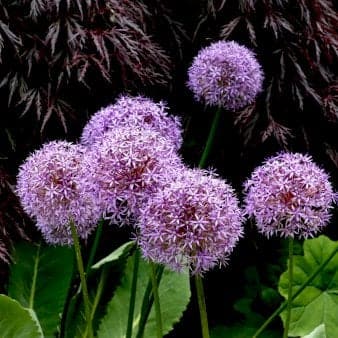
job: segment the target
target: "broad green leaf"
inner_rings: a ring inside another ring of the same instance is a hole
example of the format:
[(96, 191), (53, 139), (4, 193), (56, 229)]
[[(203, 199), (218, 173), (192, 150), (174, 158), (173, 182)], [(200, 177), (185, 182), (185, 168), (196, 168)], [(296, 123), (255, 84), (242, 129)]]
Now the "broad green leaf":
[(15, 247), (14, 258), (14, 263), (11, 268), (9, 283), (9, 296), (15, 299), (24, 307), (34, 310), (41, 324), (42, 329), (46, 337), (55, 337), (58, 328), (72, 277), (73, 265), (73, 253), (71, 248), (61, 247), (50, 247), (25, 243), (20, 243)]
[[(293, 302), (292, 306), (289, 336), (301, 336), (309, 334), (319, 326), (324, 324), (327, 338), (334, 338), (338, 337), (338, 327), (337, 323), (338, 315), (338, 252), (317, 276), (302, 292)], [(294, 256), (294, 275), (292, 285), (292, 293), (295, 293), (297, 290), (316, 269), (329, 257), (332, 252), (338, 248), (338, 242), (332, 241), (323, 235), (315, 239), (306, 240), (304, 243), (304, 256)], [(287, 298), (288, 286), (289, 281), (288, 276), (288, 270), (281, 275), (279, 286), (279, 291), (282, 296)], [(281, 314), (283, 322), (285, 322), (286, 311)]]
[(322, 324), (321, 325), (314, 329), (311, 333), (307, 335), (302, 337), (303, 338), (328, 338), (328, 336), (326, 334), (325, 326), (326, 325)]
[(135, 243), (134, 241), (131, 241), (124, 244), (115, 250), (107, 256), (102, 259), (91, 267), (93, 269), (98, 269), (102, 267), (103, 265), (112, 263), (117, 261), (121, 258), (128, 254), (130, 250), (134, 247)]
[(23, 307), (15, 300), (5, 295), (0, 295), (0, 336), (6, 338), (14, 338), (18, 337), (27, 338), (44, 338), (41, 327), (35, 315), (34, 311), (27, 309)]
[[(174, 324), (179, 321), (189, 302), (190, 298), (190, 289), (189, 276), (188, 272), (182, 273), (178, 273), (165, 269), (162, 276), (159, 287), (159, 294), (162, 314), (163, 326), (163, 335), (172, 330)], [(107, 308), (107, 312), (100, 324), (98, 332), (98, 338), (111, 338), (114, 331), (114, 338), (125, 338), (127, 325), (131, 284), (133, 271), (133, 256), (128, 259), (125, 270), (124, 276), (122, 277), (121, 284), (117, 289)], [(133, 337), (137, 336), (136, 335), (141, 314), (141, 308), (143, 297), (149, 278), (150, 268), (148, 263), (141, 259), (139, 269), (135, 307), (133, 325)], [(152, 308), (145, 328), (144, 337), (151, 338), (156, 338), (156, 324), (154, 306)]]

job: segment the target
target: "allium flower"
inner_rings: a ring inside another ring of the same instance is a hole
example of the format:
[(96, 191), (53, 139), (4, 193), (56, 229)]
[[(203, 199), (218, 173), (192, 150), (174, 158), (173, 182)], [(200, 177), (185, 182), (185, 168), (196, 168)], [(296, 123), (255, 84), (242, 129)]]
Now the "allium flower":
[(330, 220), (330, 210), (335, 199), (335, 196), (327, 174), (313, 162), (310, 156), (297, 153), (288, 153), (284, 152), (277, 155), (266, 160), (263, 165), (255, 169), (250, 178), (246, 181), (245, 186), (246, 195), (245, 200), (245, 209), (247, 214), (255, 218), (259, 231), (269, 237), (274, 234), (289, 237), (297, 237), (304, 238), (311, 237), (320, 231)]
[(72, 244), (72, 238), (69, 223), (71, 219), (77, 228), (77, 231), (80, 238), (86, 239), (95, 227), (97, 222), (101, 215), (98, 205), (87, 195), (83, 191), (80, 181), (81, 179), (78, 174), (85, 148), (77, 145), (62, 141), (55, 141), (44, 145), (41, 149), (36, 151), (28, 157), (24, 163), (20, 167), (17, 179), (17, 192), (25, 212), (37, 221), (37, 226), (41, 231), (47, 242), (55, 244)]
[(83, 165), (86, 174), (83, 183), (86, 187), (86, 191), (94, 195), (94, 197), (106, 212), (106, 218), (110, 218), (114, 222), (122, 222), (129, 219), (130, 216), (135, 215), (141, 202), (151, 193), (162, 186), (175, 172), (179, 168), (183, 165), (172, 143), (158, 133), (154, 131), (146, 129), (132, 129), (125, 127), (123, 128), (118, 128), (106, 133), (101, 143), (99, 142), (92, 147), (86, 156)]
[(175, 146), (177, 151), (181, 147), (182, 141), (182, 136), (181, 123), (178, 117), (170, 116), (167, 113), (167, 107), (163, 102), (155, 103), (151, 99), (140, 96), (133, 97), (129, 96), (121, 96), (115, 103), (104, 108), (94, 114), (83, 130), (81, 141), (82, 145), (91, 146), (96, 142), (101, 140), (103, 136), (107, 131), (112, 130), (118, 127), (145, 128), (153, 130), (159, 133), (164, 137), (169, 139)]
[(196, 100), (203, 102), (207, 105), (212, 106), (219, 106), (231, 111), (235, 111), (240, 109), (253, 102), (258, 93), (262, 91), (263, 74), (260, 66), (256, 60), (254, 53), (245, 47), (233, 41), (219, 41), (201, 50), (194, 59), (192, 64), (188, 71), (188, 87), (194, 94)]
[(178, 178), (149, 198), (140, 211), (140, 234), (139, 243), (144, 256), (149, 259), (167, 265), (173, 269), (179, 271), (185, 267), (189, 267), (193, 274), (201, 274), (219, 263), (224, 264), (243, 233), (241, 224), (243, 220), (242, 212), (238, 206), (238, 202), (233, 190), (225, 181), (218, 178), (210, 172), (198, 169), (185, 169), (176, 174)]

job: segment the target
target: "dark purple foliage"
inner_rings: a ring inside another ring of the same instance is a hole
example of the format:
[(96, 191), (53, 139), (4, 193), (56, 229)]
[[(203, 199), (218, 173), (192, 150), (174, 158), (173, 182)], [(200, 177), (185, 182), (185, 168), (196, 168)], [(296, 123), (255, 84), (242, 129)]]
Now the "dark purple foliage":
[(8, 250), (14, 240), (20, 238), (27, 238), (24, 232), (24, 228), (23, 226), (26, 218), (18, 200), (13, 190), (14, 186), (8, 174), (4, 168), (0, 166), (0, 262), (9, 263), (9, 259), (10, 259)]
[(57, 116), (66, 131), (68, 116), (78, 108), (71, 98), (106, 82), (113, 88), (117, 85), (128, 87), (138, 84), (166, 84), (170, 77), (170, 61), (165, 52), (148, 33), (146, 24), (151, 12), (144, 3), (127, 0), (115, 0), (103, 1), (95, 0), (83, 1), (55, 0), (51, 1), (41, 0), (0, 2), (0, 87), (3, 95), (7, 102), (1, 101), (2, 106), (7, 106), (22, 115), (32, 111), (41, 122), (42, 131), (53, 115)]

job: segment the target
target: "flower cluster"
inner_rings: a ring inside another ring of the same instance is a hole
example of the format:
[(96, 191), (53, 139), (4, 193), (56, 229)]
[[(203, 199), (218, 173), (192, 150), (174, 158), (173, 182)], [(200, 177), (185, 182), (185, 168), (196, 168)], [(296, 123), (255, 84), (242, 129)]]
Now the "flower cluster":
[[(145, 257), (178, 270), (188, 267), (194, 274), (201, 274), (219, 264), (225, 264), (238, 241), (242, 237), (244, 216), (234, 192), (230, 185), (210, 171), (186, 168), (178, 154), (182, 141), (180, 119), (168, 115), (165, 105), (140, 96), (135, 97), (121, 96), (115, 103), (97, 112), (83, 129), (81, 144), (76, 145), (66, 142), (50, 142), (31, 155), (19, 169), (17, 191), (26, 212), (35, 219), (48, 243), (71, 244), (72, 240), (69, 223), (74, 221), (80, 238), (86, 239), (101, 217), (123, 224), (136, 220), (139, 244)], [(296, 236), (306, 238), (319, 232), (329, 221), (331, 204), (335, 197), (327, 174), (312, 162), (310, 157), (302, 154), (280, 153), (255, 170), (245, 184), (245, 214), (255, 217), (259, 231), (268, 236), (278, 234), (287, 237)], [(189, 86), (194, 92), (197, 99), (232, 110), (237, 110), (252, 102), (262, 87), (263, 74), (251, 51), (233, 42), (218, 42), (202, 50), (195, 59), (189, 71)]]
[(101, 215), (101, 212), (97, 204), (88, 194), (84, 193), (80, 180), (79, 171), (85, 151), (85, 148), (81, 146), (62, 141), (46, 143), (41, 149), (36, 151), (27, 158), (25, 162), (21, 165), (17, 179), (17, 193), (21, 200), (23, 207), (27, 214), (36, 219), (37, 226), (41, 231), (47, 242), (55, 244), (72, 244), (72, 239), (69, 222), (72, 221), (76, 224), (79, 237), (85, 240), (95, 227)]
[(197, 169), (184, 169), (177, 173), (177, 178), (173, 180), (163, 189), (152, 195), (141, 210), (140, 221), (140, 237), (139, 241), (144, 257), (167, 265), (176, 270), (180, 270), (185, 267), (189, 267), (194, 274), (201, 274), (213, 267), (218, 263), (224, 263), (243, 233), (242, 225), (243, 217), (233, 190), (227, 183), (209, 172)]
[(162, 137), (166, 138), (172, 142), (177, 150), (181, 147), (182, 141), (182, 135), (181, 124), (179, 118), (167, 115), (167, 107), (163, 102), (155, 103), (151, 99), (140, 96), (133, 97), (129, 96), (121, 96), (115, 103), (104, 108), (94, 114), (83, 130), (81, 138), (81, 144), (90, 146), (103, 139), (105, 133), (118, 127), (141, 128), (151, 129), (159, 133)]
[(102, 142), (96, 143), (89, 151), (83, 162), (83, 166), (85, 173), (83, 176), (82, 184), (88, 194), (93, 194), (95, 199), (100, 201), (102, 209), (104, 210), (107, 218), (111, 218), (114, 221), (122, 221), (128, 219), (132, 215), (137, 215), (138, 209), (141, 203), (147, 196), (155, 191), (165, 184), (175, 173), (183, 165), (179, 156), (178, 156), (172, 143), (158, 133), (154, 131), (146, 129), (131, 129), (127, 127), (120, 127), (106, 133)]
[(246, 181), (245, 186), (246, 195), (245, 200), (245, 209), (247, 214), (255, 218), (259, 231), (269, 237), (274, 234), (278, 234), (287, 237), (294, 237), (294, 236), (306, 238), (314, 235), (320, 231), (328, 222), (330, 218), (330, 212), (335, 196), (327, 174), (313, 162), (310, 156), (297, 153), (281, 153), (265, 161), (263, 165), (255, 169), (250, 178)]
[(227, 42), (223, 41), (219, 41), (201, 50), (195, 58), (188, 72), (188, 86), (194, 94), (197, 101), (201, 101), (210, 106), (219, 106), (231, 111), (235, 111), (240, 109), (253, 102), (258, 93), (262, 91), (263, 74), (260, 66), (256, 60), (254, 53), (245, 47), (233, 41)]

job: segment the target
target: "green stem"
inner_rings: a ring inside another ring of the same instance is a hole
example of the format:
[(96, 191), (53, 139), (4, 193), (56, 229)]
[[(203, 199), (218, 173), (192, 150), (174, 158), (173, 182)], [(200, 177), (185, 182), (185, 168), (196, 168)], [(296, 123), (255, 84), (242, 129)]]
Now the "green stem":
[(30, 291), (29, 304), (29, 308), (32, 309), (33, 309), (34, 305), (34, 301), (36, 289), (36, 285), (38, 269), (38, 266), (40, 262), (40, 249), (41, 245), (39, 244), (37, 248), (36, 256), (34, 260), (35, 261), (34, 265), (33, 274), (32, 283)]
[[(305, 288), (312, 282), (325, 267), (338, 252), (338, 245), (327, 258), (327, 259), (322, 262), (321, 264), (308, 278), (297, 290), (291, 297), (291, 301), (294, 301)], [(262, 325), (256, 332), (253, 337), (253, 338), (257, 338), (267, 327), (281, 312), (285, 310), (288, 304), (288, 301), (284, 301), (272, 314)]]
[[(137, 338), (142, 338), (143, 336), (144, 331), (154, 300), (154, 299), (152, 291), (152, 282), (150, 277), (144, 294), (144, 295), (141, 308), (141, 316), (138, 331), (136, 337)], [(161, 279), (164, 271), (164, 266), (160, 265), (158, 265), (156, 274), (157, 280), (157, 284), (159, 285)]]
[(131, 338), (132, 336), (133, 324), (136, 295), (138, 273), (140, 258), (140, 252), (137, 248), (136, 251), (134, 255), (133, 270), (133, 274), (132, 281), (130, 299), (129, 304), (128, 321), (127, 323), (126, 338)]
[[(91, 309), (90, 318), (90, 322), (92, 322), (94, 318), (96, 310), (102, 295), (107, 278), (108, 274), (108, 270), (107, 267), (103, 267), (102, 271), (101, 272), (100, 278), (96, 293)], [(86, 326), (86, 328), (84, 336), (85, 337), (87, 336), (89, 328), (89, 321)]]
[(90, 305), (87, 285), (85, 275), (83, 262), (81, 252), (79, 241), (76, 229), (74, 224), (71, 220), (70, 224), (74, 247), (77, 263), (82, 289), (83, 297), (85, 312), (86, 319), (89, 326), (89, 336), (91, 337), (93, 336), (92, 331), (90, 316)]
[(157, 329), (157, 338), (162, 338), (163, 336), (162, 316), (161, 313), (160, 302), (158, 288), (157, 278), (156, 274), (157, 274), (156, 264), (152, 262), (150, 263), (151, 271), (152, 288), (154, 299), (155, 309)]
[(201, 168), (205, 167), (206, 162), (212, 147), (215, 137), (221, 114), (221, 108), (218, 108), (216, 112), (215, 113), (211, 127), (209, 133), (207, 141), (200, 160), (199, 163), (199, 167)]
[(98, 246), (102, 235), (103, 224), (103, 220), (100, 220), (98, 224), (93, 244), (91, 248), (90, 254), (88, 260), (86, 268), (86, 274), (88, 274), (90, 270), (90, 269), (93, 264)]
[[(195, 281), (197, 297), (199, 308), (201, 324), (202, 334), (202, 338), (209, 338), (210, 336), (209, 332), (207, 314), (205, 300), (203, 285), (202, 279), (199, 275), (195, 275)], [(221, 108), (218, 108), (215, 113), (209, 133), (206, 144), (199, 162), (199, 167), (204, 168), (214, 142), (215, 137), (221, 114)]]
[(288, 279), (289, 279), (288, 283), (287, 310), (283, 338), (287, 338), (288, 336), (290, 322), (292, 305), (292, 293), (293, 273), (293, 244), (294, 240), (291, 236), (289, 239), (289, 250)]
[(204, 294), (203, 283), (201, 276), (197, 275), (195, 275), (194, 280), (195, 278), (195, 282), (197, 297), (199, 308), (201, 324), (202, 333), (202, 337), (205, 338), (210, 338), (208, 324), (208, 323), (205, 300)]

